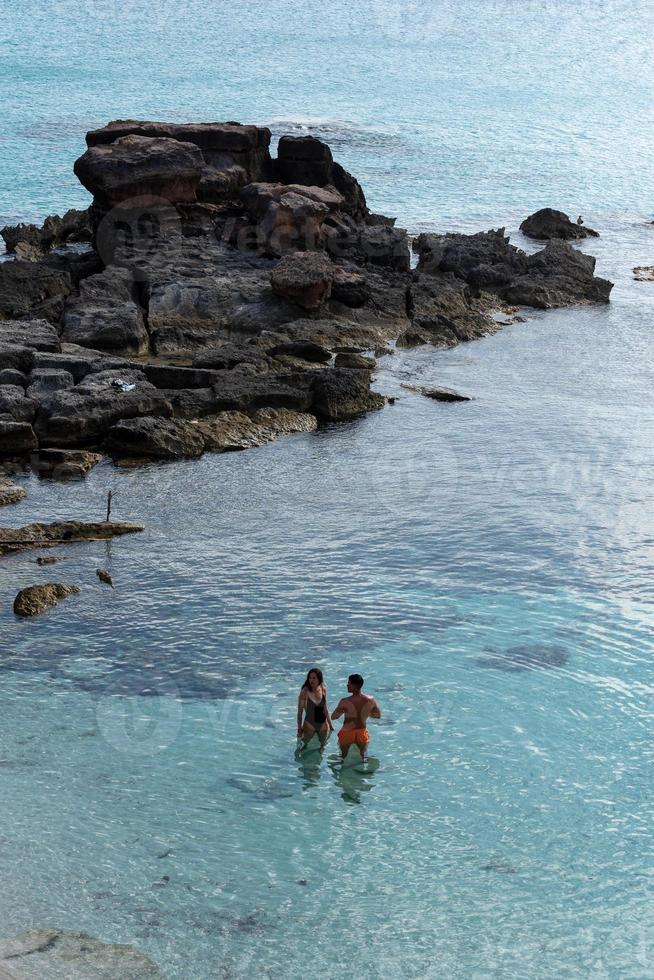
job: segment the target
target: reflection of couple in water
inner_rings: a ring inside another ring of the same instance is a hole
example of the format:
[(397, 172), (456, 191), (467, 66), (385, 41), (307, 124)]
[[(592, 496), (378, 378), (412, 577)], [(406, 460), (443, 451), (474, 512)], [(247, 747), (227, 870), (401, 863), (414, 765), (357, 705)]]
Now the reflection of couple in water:
[(347, 684), (348, 696), (341, 699), (331, 715), (327, 703), (327, 691), (321, 670), (312, 667), (301, 689), (298, 701), (297, 724), (297, 735), (307, 744), (316, 733), (323, 745), (334, 728), (331, 721), (343, 717), (343, 726), (337, 735), (342, 755), (345, 756), (352, 745), (357, 745), (364, 759), (369, 741), (367, 722), (369, 718), (381, 719), (381, 712), (375, 698), (361, 693), (364, 681), (361, 675), (354, 673), (349, 676)]

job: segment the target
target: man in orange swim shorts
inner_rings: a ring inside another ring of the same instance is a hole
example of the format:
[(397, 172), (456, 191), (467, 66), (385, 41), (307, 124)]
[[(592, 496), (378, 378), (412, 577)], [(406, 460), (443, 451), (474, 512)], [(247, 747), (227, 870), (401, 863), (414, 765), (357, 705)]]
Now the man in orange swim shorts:
[(333, 721), (344, 715), (344, 722), (341, 730), (338, 734), (338, 739), (342, 755), (346, 755), (350, 746), (354, 744), (358, 746), (363, 757), (365, 756), (369, 740), (369, 733), (366, 725), (368, 718), (381, 719), (381, 712), (375, 698), (361, 693), (364, 682), (363, 676), (355, 673), (349, 676), (347, 686), (349, 697), (342, 698), (332, 715)]

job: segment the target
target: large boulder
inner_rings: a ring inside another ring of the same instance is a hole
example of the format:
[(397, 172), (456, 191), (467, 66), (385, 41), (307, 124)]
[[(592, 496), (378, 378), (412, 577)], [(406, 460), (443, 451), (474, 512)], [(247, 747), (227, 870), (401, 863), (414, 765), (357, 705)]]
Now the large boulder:
[(111, 980), (116, 977), (122, 980), (163, 980), (163, 975), (152, 962), (132, 947), (102, 942), (82, 933), (72, 933), (57, 929), (46, 928), (32, 930), (10, 939), (0, 940), (0, 976), (9, 980), (93, 980)]
[(202, 201), (219, 203), (236, 195), (241, 187), (250, 182), (268, 178), (271, 173), (270, 143), (271, 135), (269, 128), (233, 123), (168, 123), (128, 120), (118, 120), (100, 129), (87, 133), (86, 140), (89, 147), (105, 145), (127, 136), (169, 139), (196, 145), (202, 154), (203, 164), (202, 174), (197, 190), (198, 198)]
[(134, 198), (155, 197), (171, 203), (195, 201), (204, 163), (201, 151), (195, 144), (168, 138), (152, 138), (128, 134), (110, 143), (92, 145), (76, 162), (73, 170), (80, 181), (102, 206), (113, 207)]
[(355, 178), (339, 164), (334, 162), (329, 146), (317, 138), (310, 136), (284, 136), (280, 139), (278, 147), (277, 170), (281, 178), (288, 183), (324, 187), (328, 185), (334, 187), (344, 198), (343, 209), (361, 218), (367, 211), (364, 193)]
[(16, 615), (23, 617), (31, 617), (57, 605), (60, 600), (74, 594), (79, 594), (81, 590), (78, 586), (55, 583), (48, 583), (30, 586), (19, 591), (14, 601), (13, 610)]
[(334, 271), (333, 264), (327, 255), (317, 252), (296, 252), (283, 257), (271, 274), (271, 283), (273, 291), (278, 295), (294, 303), (308, 311), (316, 311), (329, 299)]
[(55, 324), (59, 323), (63, 311), (64, 299), (72, 291), (72, 282), (70, 274), (45, 262), (35, 262), (15, 260), (0, 263), (0, 318), (31, 320), (43, 318)]
[(24, 455), (33, 451), (38, 447), (38, 441), (32, 425), (25, 421), (16, 421), (5, 416), (0, 418), (0, 455)]
[(313, 251), (324, 243), (323, 224), (328, 214), (342, 204), (343, 198), (334, 192), (316, 187), (308, 187), (255, 183), (245, 187), (241, 195), (251, 219), (256, 223), (256, 239), (258, 247), (267, 254), (278, 256), (290, 251)]
[(113, 455), (131, 457), (146, 457), (158, 459), (173, 459), (200, 457), (204, 450), (204, 441), (198, 427), (191, 422), (178, 419), (148, 418), (133, 418), (119, 421), (109, 429), (104, 445)]
[(550, 208), (542, 208), (527, 218), (520, 224), (520, 230), (524, 235), (533, 239), (542, 240), (558, 239), (563, 240), (577, 240), (592, 237), (600, 237), (598, 232), (586, 226), (579, 220), (573, 223), (566, 213)]
[(141, 354), (149, 349), (149, 337), (141, 309), (134, 300), (132, 277), (128, 270), (118, 267), (110, 267), (82, 281), (77, 298), (67, 300), (64, 313), (63, 341), (94, 349), (126, 354)]
[(370, 378), (368, 372), (345, 369), (333, 369), (317, 372), (314, 376), (312, 390), (311, 410), (319, 419), (332, 422), (346, 420), (383, 406), (384, 400), (382, 396), (370, 390)]

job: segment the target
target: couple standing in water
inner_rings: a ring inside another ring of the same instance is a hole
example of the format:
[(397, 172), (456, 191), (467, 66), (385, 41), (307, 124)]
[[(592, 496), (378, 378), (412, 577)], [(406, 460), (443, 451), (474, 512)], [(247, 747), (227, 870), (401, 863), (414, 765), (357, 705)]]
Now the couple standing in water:
[(330, 713), (327, 702), (327, 691), (321, 670), (313, 667), (309, 672), (301, 690), (298, 701), (297, 724), (297, 734), (306, 744), (317, 733), (323, 745), (334, 727), (331, 721), (343, 717), (343, 727), (338, 733), (338, 740), (342, 755), (346, 755), (351, 745), (357, 745), (363, 757), (365, 757), (369, 741), (367, 722), (369, 718), (381, 719), (381, 712), (375, 698), (362, 693), (364, 678), (355, 673), (350, 675), (347, 684), (348, 696), (341, 699), (333, 713)]

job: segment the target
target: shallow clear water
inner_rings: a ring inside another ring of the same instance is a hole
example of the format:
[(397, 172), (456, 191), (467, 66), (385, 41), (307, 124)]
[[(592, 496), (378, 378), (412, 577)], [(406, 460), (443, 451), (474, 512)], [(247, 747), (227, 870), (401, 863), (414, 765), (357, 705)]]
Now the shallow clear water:
[[(7, 936), (33, 925), (61, 926), (140, 947), (174, 980), (262, 976), (293, 979), (317, 971), (331, 977), (651, 977), (653, 968), (651, 789), (654, 521), (651, 507), (654, 286), (631, 280), (632, 266), (654, 262), (651, 70), (647, 62), (653, 15), (646, 4), (404, 4), (222, 3), (218, 5), (73, 2), (11, 3), (3, 20), (3, 66), (13, 97), (0, 122), (0, 214), (26, 220), (85, 200), (69, 172), (86, 128), (116, 116), (238, 118), (316, 127), (364, 182), (373, 207), (399, 214), (411, 228), (510, 226), (544, 203), (583, 213), (603, 234), (587, 246), (615, 287), (611, 307), (539, 313), (491, 338), (444, 353), (405, 351), (383, 361), (376, 385), (399, 402), (362, 420), (248, 452), (126, 472), (102, 464), (83, 484), (65, 487), (30, 478), (27, 501), (1, 514), (3, 523), (102, 514), (107, 489), (115, 490), (115, 517), (144, 522), (144, 535), (69, 548), (62, 565), (40, 569), (28, 553), (0, 563), (2, 662), (0, 785), (0, 923)], [(324, 667), (333, 701), (353, 668), (364, 673), (385, 714), (373, 732), (374, 777), (344, 774), (330, 762), (332, 743), (318, 769), (294, 761), (294, 699), (304, 672), (313, 661)], [(83, 592), (33, 623), (14, 620), (10, 604), (18, 587), (51, 579), (81, 583)], [(471, 403), (442, 406), (412, 395), (399, 386), (418, 377), (474, 394)], [(114, 575), (114, 592), (94, 577), (100, 565)]]

